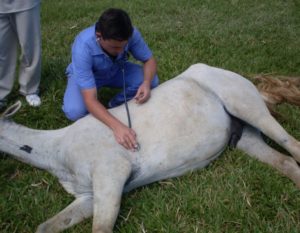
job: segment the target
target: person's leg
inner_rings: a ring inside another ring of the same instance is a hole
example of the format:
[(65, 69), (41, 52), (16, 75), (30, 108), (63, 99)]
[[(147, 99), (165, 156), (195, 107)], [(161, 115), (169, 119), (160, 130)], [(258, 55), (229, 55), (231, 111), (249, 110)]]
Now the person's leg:
[(18, 40), (15, 32), (13, 29), (14, 24), (13, 19), (13, 14), (0, 14), (0, 101), (4, 103), (4, 100), (11, 91), (13, 87), (15, 75), (17, 56)]
[(75, 121), (83, 117), (88, 114), (88, 112), (84, 103), (84, 101), (79, 87), (76, 83), (72, 78), (68, 78), (68, 82), (64, 97), (62, 109), (65, 114), (66, 117), (70, 120)]
[[(126, 97), (127, 101), (131, 100), (136, 94), (139, 87), (143, 82), (144, 78), (143, 69), (143, 67), (134, 63), (126, 62), (124, 65), (124, 72), (125, 84), (126, 88), (125, 89)], [(123, 89), (123, 73), (121, 69), (112, 79), (111, 83), (108, 85), (111, 87), (117, 88), (121, 88)], [(120, 105), (124, 103), (125, 101), (124, 95), (124, 91), (122, 90), (122, 91), (112, 98), (109, 103), (109, 107), (115, 107)], [(154, 79), (153, 79), (151, 84), (151, 88), (155, 88), (159, 84), (159, 80), (157, 75), (155, 75)]]
[(21, 55), (19, 71), (19, 75), (20, 93), (28, 97), (26, 99), (30, 105), (34, 106), (38, 106), (40, 104), (40, 100), (37, 95), (40, 82), (41, 72), (41, 44), (40, 21), (40, 5), (39, 5), (29, 10), (16, 13), (16, 28), (18, 36), (22, 54)]

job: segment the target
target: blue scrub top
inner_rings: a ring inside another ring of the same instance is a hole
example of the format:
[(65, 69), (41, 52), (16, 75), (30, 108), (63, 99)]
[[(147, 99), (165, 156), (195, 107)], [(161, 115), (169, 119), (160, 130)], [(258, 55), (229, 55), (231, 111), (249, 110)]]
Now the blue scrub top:
[(72, 46), (72, 61), (66, 69), (66, 73), (69, 78), (73, 78), (78, 85), (79, 85), (80, 89), (88, 89), (92, 88), (97, 87), (97, 80), (103, 79), (107, 79), (113, 76), (120, 68), (120, 63), (125, 61), (128, 59), (127, 55), (128, 51), (136, 60), (144, 62), (152, 57), (152, 53), (148, 46), (143, 39), (140, 32), (135, 28), (132, 35), (129, 39), (127, 44), (124, 50), (114, 61), (103, 51), (101, 47), (98, 43), (96, 39), (95, 30), (95, 25), (87, 28), (78, 34)]

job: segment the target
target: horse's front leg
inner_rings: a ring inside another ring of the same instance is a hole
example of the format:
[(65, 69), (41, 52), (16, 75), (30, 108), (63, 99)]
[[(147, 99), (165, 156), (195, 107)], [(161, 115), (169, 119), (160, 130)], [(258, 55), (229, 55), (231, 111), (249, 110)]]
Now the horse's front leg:
[(91, 195), (86, 195), (88, 196), (83, 196), (78, 198), (72, 202), (72, 203), (59, 213), (45, 222), (40, 225), (39, 226), (36, 232), (37, 233), (53, 233), (60, 232), (82, 221), (83, 220), (92, 216), (93, 203), (93, 199)]
[(128, 178), (131, 172), (131, 163), (124, 158), (121, 158), (116, 160), (110, 160), (108, 159), (104, 162), (102, 159), (100, 164), (95, 165), (93, 172), (93, 191), (94, 195), (93, 210), (93, 233), (112, 233), (114, 225), (118, 215), (123, 191), (124, 185)]

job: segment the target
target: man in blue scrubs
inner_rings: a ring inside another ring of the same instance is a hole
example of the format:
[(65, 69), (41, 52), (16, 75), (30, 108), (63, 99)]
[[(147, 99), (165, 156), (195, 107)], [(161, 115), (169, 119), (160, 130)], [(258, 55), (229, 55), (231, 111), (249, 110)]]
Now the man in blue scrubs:
[[(127, 13), (120, 9), (114, 9), (112, 8), (105, 11), (100, 17), (96, 24), (86, 29), (79, 33), (74, 42), (72, 48), (72, 61), (67, 68), (66, 73), (68, 78), (68, 82), (64, 97), (63, 110), (67, 118), (74, 121), (90, 113), (96, 118), (108, 126), (113, 132), (117, 142), (127, 149), (134, 150), (137, 146), (136, 134), (133, 129), (129, 128), (109, 113), (105, 107), (97, 100), (97, 89), (102, 87), (123, 88), (123, 78), (125, 79), (126, 87), (125, 92), (128, 100), (134, 98), (137, 104), (141, 104), (147, 101), (150, 97), (151, 88), (158, 86), (158, 78), (156, 74), (156, 62), (151, 51), (143, 39), (139, 31), (131, 25), (131, 21)], [(109, 107), (114, 107), (124, 103), (124, 96), (123, 91), (113, 98), (109, 103)], [(129, 62), (127, 58), (129, 53), (137, 60), (142, 62), (143, 66)]]

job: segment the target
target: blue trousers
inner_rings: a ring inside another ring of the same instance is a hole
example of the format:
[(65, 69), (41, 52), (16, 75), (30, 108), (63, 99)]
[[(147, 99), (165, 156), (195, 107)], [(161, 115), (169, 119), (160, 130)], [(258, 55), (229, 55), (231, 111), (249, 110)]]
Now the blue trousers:
[[(68, 77), (68, 81), (64, 96), (63, 105), (62, 109), (68, 119), (75, 121), (83, 117), (89, 113), (86, 107), (79, 87), (72, 77)], [(136, 94), (139, 87), (143, 81), (143, 70), (142, 66), (133, 63), (127, 62), (124, 65), (124, 72), (125, 84), (126, 88), (125, 91), (127, 100), (132, 99)], [(108, 78), (106, 77), (102, 79), (96, 79), (96, 84), (98, 89), (102, 87), (123, 88), (123, 73), (120, 67), (114, 74)], [(109, 103), (110, 107), (115, 107), (124, 103), (125, 101), (124, 94), (123, 90), (112, 98)], [(151, 84), (151, 88), (155, 88), (159, 84), (159, 80), (156, 74)]]

